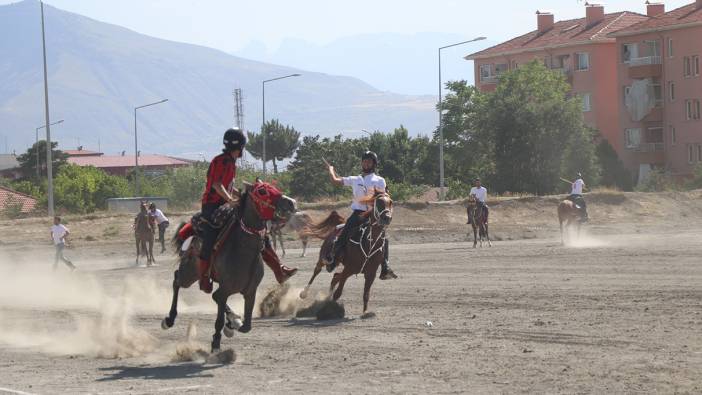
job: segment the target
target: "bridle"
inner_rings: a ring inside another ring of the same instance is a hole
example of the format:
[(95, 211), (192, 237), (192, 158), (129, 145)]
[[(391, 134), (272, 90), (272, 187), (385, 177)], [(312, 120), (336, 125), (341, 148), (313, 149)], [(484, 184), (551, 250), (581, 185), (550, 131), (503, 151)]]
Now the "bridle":
[[(364, 257), (364, 261), (360, 269), (359, 273), (362, 273), (369, 260), (377, 253), (384, 250), (386, 242), (385, 231), (386, 225), (381, 225), (379, 222), (380, 217), (386, 213), (390, 213), (391, 209), (386, 206), (383, 210), (379, 210), (377, 204), (381, 197), (387, 196), (387, 193), (381, 193), (376, 196), (374, 200), (372, 214), (372, 219), (370, 223), (361, 227), (361, 235), (358, 241), (349, 238), (350, 242), (357, 245)], [(376, 226), (380, 226), (380, 231), (374, 238), (373, 231)], [(368, 249), (364, 248), (364, 239), (368, 241)]]

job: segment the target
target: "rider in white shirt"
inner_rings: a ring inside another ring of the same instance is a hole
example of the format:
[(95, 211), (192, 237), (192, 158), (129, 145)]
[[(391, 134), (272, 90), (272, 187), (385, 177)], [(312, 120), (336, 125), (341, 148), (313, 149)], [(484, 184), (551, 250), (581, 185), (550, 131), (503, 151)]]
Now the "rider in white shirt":
[(149, 216), (154, 218), (158, 228), (159, 232), (159, 241), (162, 246), (161, 254), (165, 252), (165, 233), (166, 229), (169, 225), (169, 221), (162, 211), (156, 207), (155, 203), (151, 202), (149, 206)]
[(588, 215), (587, 210), (586, 203), (582, 195), (583, 190), (586, 186), (582, 178), (582, 173), (577, 173), (576, 179), (572, 182), (571, 187), (571, 194), (566, 199), (570, 200), (581, 208), (581, 222), (588, 222)]
[[(487, 223), (489, 213), (489, 209), (486, 203), (487, 197), (487, 189), (481, 185), (481, 181), (479, 177), (474, 180), (474, 185), (471, 189), (469, 195), (474, 196), (478, 202), (478, 206), (482, 208), (484, 212), (484, 222)], [(470, 224), (471, 219), (469, 214), (467, 223)]]
[[(379, 176), (375, 173), (378, 162), (377, 154), (371, 151), (366, 151), (362, 157), (362, 174), (357, 176), (339, 177), (336, 173), (333, 166), (328, 167), (329, 174), (333, 183), (340, 186), (348, 186), (352, 187), (354, 199), (351, 206), (353, 211), (347, 220), (343, 229), (335, 242), (332, 254), (329, 257), (328, 271), (331, 272), (336, 268), (338, 258), (346, 244), (350, 236), (350, 232), (362, 223), (364, 219), (361, 215), (369, 209), (367, 205), (358, 201), (377, 191), (385, 192), (387, 189), (386, 183), (384, 178)], [(384, 251), (385, 258), (381, 268), (380, 280), (384, 280), (398, 278), (389, 267), (389, 254), (388, 250), (389, 240), (386, 240)]]

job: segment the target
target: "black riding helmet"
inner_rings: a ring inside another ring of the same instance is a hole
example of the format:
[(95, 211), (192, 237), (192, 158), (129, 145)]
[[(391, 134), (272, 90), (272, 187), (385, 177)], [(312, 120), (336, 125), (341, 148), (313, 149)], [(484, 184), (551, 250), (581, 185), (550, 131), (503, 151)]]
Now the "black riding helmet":
[(362, 160), (368, 159), (372, 159), (374, 162), (375, 166), (377, 166), (379, 162), (377, 154), (372, 151), (368, 150), (362, 156)]
[(244, 146), (245, 146), (247, 141), (246, 137), (242, 131), (238, 127), (229, 129), (225, 132), (223, 137), (224, 151), (226, 152), (230, 152), (238, 149), (243, 151)]

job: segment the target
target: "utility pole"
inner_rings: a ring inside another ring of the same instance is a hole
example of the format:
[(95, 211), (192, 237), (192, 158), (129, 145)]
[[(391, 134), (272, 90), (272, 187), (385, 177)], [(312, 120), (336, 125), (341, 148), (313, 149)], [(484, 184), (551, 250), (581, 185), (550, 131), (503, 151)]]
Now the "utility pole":
[(242, 88), (237, 88), (233, 91), (234, 101), (234, 125), (243, 131), (244, 127), (244, 120), (243, 103)]
[(50, 122), (49, 103), (48, 88), (47, 65), (46, 53), (45, 34), (44, 11), (43, 2), (40, 2), (41, 12), (42, 43), (43, 55), (44, 97), (45, 95), (45, 122), (47, 141), (46, 147), (47, 167), (47, 175), (48, 183), (47, 187), (48, 191), (48, 211), (49, 217), (54, 217), (53, 171), (52, 166), (52, 149), (50, 129)]

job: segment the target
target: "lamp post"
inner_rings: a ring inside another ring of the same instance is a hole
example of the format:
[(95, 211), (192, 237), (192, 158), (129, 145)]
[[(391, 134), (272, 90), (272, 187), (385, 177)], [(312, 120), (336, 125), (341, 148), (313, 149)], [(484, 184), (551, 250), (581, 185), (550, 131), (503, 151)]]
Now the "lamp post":
[(139, 106), (134, 108), (134, 125), (135, 147), (135, 175), (134, 173), (135, 181), (135, 195), (138, 196), (139, 194), (139, 179), (138, 146), (137, 123), (137, 110), (142, 108), (151, 106), (163, 103), (168, 101), (168, 99), (164, 99), (159, 101)]
[(442, 84), (441, 69), (441, 50), (452, 47), (487, 39), (484, 37), (476, 37), (478, 38), (441, 47), (438, 50), (438, 67), (439, 89), (439, 129), (440, 145), (439, 149), (440, 183), (440, 200), (444, 200), (445, 196), (444, 158), (444, 147), (443, 124), (442, 118), (443, 118)]
[(262, 166), (263, 174), (266, 175), (266, 144), (265, 121), (266, 120), (265, 113), (265, 85), (266, 83), (274, 81), (292, 77), (298, 77), (302, 75), (298, 73), (288, 75), (270, 79), (262, 81), (262, 126), (261, 130), (262, 136)]
[[(41, 178), (40, 177), (40, 171), (39, 166), (40, 168), (39, 157), (38, 136), (39, 130), (45, 128), (46, 126), (47, 125), (42, 125), (42, 126), (35, 128), (35, 143), (36, 163), (36, 167), (37, 179)], [(50, 124), (50, 126), (52, 125), (56, 125), (64, 122), (64, 120), (62, 119), (58, 121)], [(47, 144), (49, 144), (48, 141), (47, 139)]]

